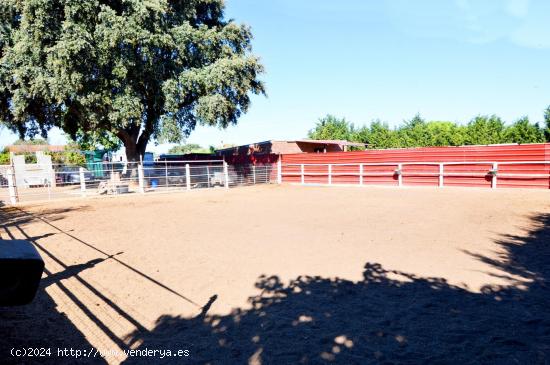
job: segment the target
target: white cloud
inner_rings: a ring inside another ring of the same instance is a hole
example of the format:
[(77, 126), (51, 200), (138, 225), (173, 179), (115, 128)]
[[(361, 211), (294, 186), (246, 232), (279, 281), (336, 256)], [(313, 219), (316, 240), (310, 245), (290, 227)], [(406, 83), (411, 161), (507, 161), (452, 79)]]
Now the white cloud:
[(514, 43), (520, 46), (532, 48), (550, 48), (550, 2), (542, 0), (540, 1), (532, 2), (529, 12), (529, 16), (525, 17), (522, 23), (510, 33), (509, 39)]
[(548, 22), (537, 22), (533, 21), (525, 24), (512, 33), (510, 37), (511, 41), (520, 46), (532, 48), (537, 48), (541, 49), (546, 48), (550, 48), (550, 30), (548, 27)]
[(508, 1), (505, 8), (506, 12), (510, 15), (519, 18), (523, 18), (527, 16), (529, 11), (529, 0), (508, 0)]
[(533, 48), (550, 48), (550, 1), (544, 0), (456, 0), (452, 2), (425, 0), (412, 2), (404, 0), (393, 0), (388, 8), (388, 15), (394, 26), (409, 35), (424, 38), (430, 38), (449, 39), (464, 42), (479, 44), (484, 44), (502, 40), (508, 41), (522, 47)]

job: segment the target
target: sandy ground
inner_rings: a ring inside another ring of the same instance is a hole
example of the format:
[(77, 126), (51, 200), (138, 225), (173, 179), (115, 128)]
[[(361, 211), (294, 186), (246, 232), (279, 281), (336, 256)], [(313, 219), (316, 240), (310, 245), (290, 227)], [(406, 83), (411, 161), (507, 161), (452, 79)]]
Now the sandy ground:
[[(1, 210), (1, 239), (22, 238), (33, 240), (46, 262), (46, 270), (37, 298), (30, 306), (0, 310), (0, 358), (19, 363), (6, 352), (15, 345), (85, 349), (98, 357), (78, 361), (120, 363), (249, 363), (254, 364), (327, 363), (550, 363), (550, 326), (548, 277), (550, 273), (550, 191), (464, 189), (299, 187), (295, 186), (258, 186), (246, 188), (205, 190), (182, 193), (49, 202)], [(154, 358), (113, 354), (101, 359), (94, 349), (111, 352), (127, 349), (189, 350), (189, 356)], [(73, 363), (75, 357), (26, 358), (25, 362)]]

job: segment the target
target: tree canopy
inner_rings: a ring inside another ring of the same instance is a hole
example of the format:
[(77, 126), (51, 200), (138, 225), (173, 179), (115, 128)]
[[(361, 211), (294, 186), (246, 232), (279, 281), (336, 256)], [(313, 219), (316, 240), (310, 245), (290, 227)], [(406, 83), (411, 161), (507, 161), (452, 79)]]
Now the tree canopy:
[(307, 137), (314, 139), (319, 139), (350, 140), (355, 132), (353, 124), (346, 121), (345, 118), (340, 119), (332, 115), (328, 114), (328, 115), (324, 117), (319, 119), (314, 129), (310, 130)]
[(507, 143), (538, 143), (550, 141), (550, 107), (545, 110), (545, 121), (546, 127), (542, 127), (537, 123), (531, 123), (527, 117), (522, 117), (510, 125), (506, 125), (497, 115), (485, 116), (477, 116), (465, 125), (447, 121), (425, 121), (421, 116), (417, 115), (395, 128), (390, 128), (388, 124), (379, 120), (374, 121), (368, 125), (357, 127), (343, 118), (328, 115), (317, 122), (314, 129), (309, 131), (308, 137), (314, 139), (341, 139), (368, 144), (369, 148), (391, 148), (414, 147), (443, 146), (476, 145)]
[(250, 106), (250, 93), (264, 94), (264, 87), (258, 77), (264, 70), (258, 58), (251, 54), (252, 33), (249, 27), (225, 19), (223, 0), (92, 0), (86, 1), (44, 0), (1, 0), (0, 5), (0, 122), (23, 137), (46, 136), (49, 129), (59, 127), (77, 141), (84, 143), (110, 143), (116, 137), (125, 145), (128, 160), (135, 161), (144, 153), (149, 140), (179, 143), (199, 124), (223, 127), (233, 124)]

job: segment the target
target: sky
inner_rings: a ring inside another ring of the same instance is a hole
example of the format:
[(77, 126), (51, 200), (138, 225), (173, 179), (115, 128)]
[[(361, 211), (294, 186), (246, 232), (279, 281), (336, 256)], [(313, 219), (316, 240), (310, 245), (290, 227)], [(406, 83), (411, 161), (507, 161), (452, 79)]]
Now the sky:
[[(267, 96), (253, 96), (249, 112), (241, 117), (238, 124), (223, 130), (213, 127), (198, 127), (185, 142), (203, 145), (245, 144), (267, 140), (292, 140), (306, 137), (319, 118), (329, 114), (343, 117), (359, 126), (378, 118), (394, 127), (418, 113), (427, 120), (444, 120), (466, 123), (478, 114), (497, 114), (509, 123), (527, 115), (532, 122), (541, 121), (544, 109), (550, 104), (550, 0), (395, 0), (389, 1), (345, 0), (341, 1), (325, 0), (226, 0), (226, 17), (251, 26), (254, 37), (253, 53), (259, 56), (267, 71), (261, 77), (267, 87)], [(17, 137), (4, 130), (0, 130), (0, 146), (11, 143)], [(52, 144), (64, 143), (64, 138), (59, 131), (52, 131), (49, 140)], [(150, 143), (149, 151), (166, 152), (169, 146)]]

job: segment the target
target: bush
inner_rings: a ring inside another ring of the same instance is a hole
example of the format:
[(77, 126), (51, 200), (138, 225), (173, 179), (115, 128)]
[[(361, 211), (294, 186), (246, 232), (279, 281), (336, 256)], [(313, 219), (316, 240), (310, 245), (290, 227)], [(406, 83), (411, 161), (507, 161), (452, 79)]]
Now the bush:
[(9, 151), (6, 150), (8, 149), (4, 149), (1, 153), (0, 151), (0, 165), (9, 165), (10, 163), (10, 155)]
[(86, 164), (86, 160), (84, 155), (80, 151), (72, 150), (60, 152), (46, 152), (46, 154), (51, 156), (52, 162), (53, 164), (72, 165), (80, 166), (84, 167)]
[[(45, 154), (51, 156), (52, 162), (54, 164), (69, 165), (73, 165), (85, 167), (86, 165), (86, 161), (85, 157), (81, 152), (74, 150), (68, 150), (70, 151), (56, 152), (45, 152)], [(0, 165), (10, 165), (10, 153), (5, 149), (0, 152)], [(37, 162), (36, 156), (33, 152), (24, 154), (25, 158), (25, 163), (30, 164), (38, 163)]]

